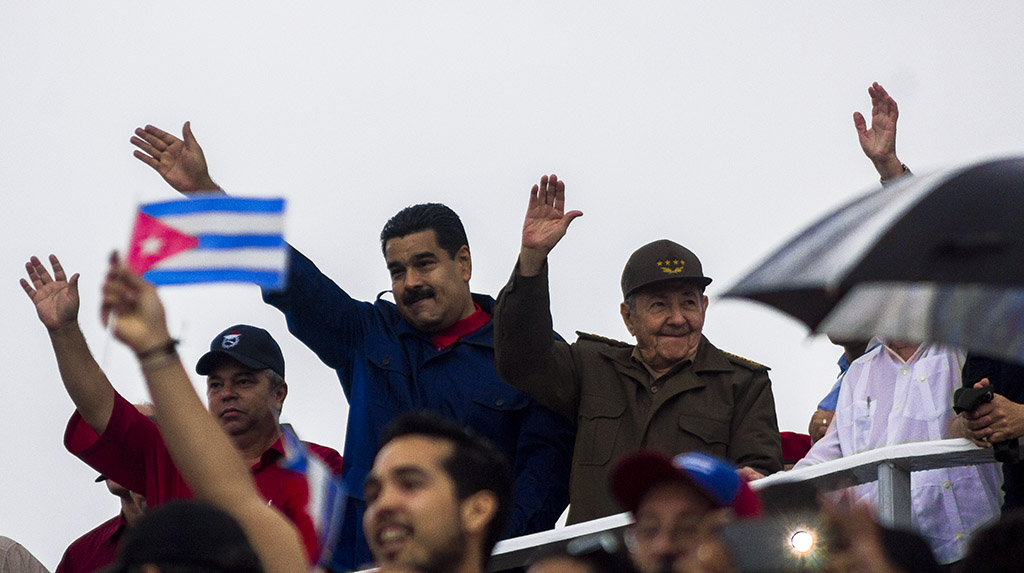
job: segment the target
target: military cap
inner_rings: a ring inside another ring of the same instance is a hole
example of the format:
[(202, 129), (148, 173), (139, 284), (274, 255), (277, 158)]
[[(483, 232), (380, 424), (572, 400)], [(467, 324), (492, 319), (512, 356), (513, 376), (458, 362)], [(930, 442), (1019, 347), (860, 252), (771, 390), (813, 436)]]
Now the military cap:
[(702, 289), (712, 282), (712, 278), (704, 277), (700, 261), (692, 251), (670, 240), (662, 239), (645, 245), (634, 252), (626, 263), (621, 279), (621, 286), (624, 299), (640, 289), (649, 285), (666, 281), (686, 279), (699, 283)]

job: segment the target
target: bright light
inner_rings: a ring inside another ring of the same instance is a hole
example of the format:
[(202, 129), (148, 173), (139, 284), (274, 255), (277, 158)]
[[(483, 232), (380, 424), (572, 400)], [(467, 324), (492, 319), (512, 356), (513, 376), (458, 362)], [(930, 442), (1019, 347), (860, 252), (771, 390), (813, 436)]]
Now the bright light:
[(814, 547), (815, 541), (813, 534), (811, 532), (804, 530), (800, 530), (793, 533), (790, 539), (790, 543), (794, 551), (801, 554), (806, 554)]

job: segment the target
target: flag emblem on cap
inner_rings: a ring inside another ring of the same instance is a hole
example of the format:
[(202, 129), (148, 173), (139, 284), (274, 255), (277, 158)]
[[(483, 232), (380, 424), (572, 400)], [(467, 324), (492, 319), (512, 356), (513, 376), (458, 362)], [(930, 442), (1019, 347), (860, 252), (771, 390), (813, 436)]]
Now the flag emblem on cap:
[(658, 266), (665, 274), (676, 274), (681, 272), (686, 264), (684, 260), (673, 259), (675, 260), (656, 261)]
[(145, 204), (140, 206), (128, 251), (127, 261), (131, 269), (155, 285), (212, 282), (249, 282), (273, 289), (283, 288), (286, 275), (287, 247), (283, 237), (283, 219), (285, 203), (283, 199), (259, 199), (216, 196)]
[(221, 346), (225, 349), (229, 349), (235, 347), (239, 343), (240, 339), (241, 333), (236, 331), (228, 334), (224, 336), (222, 342)]

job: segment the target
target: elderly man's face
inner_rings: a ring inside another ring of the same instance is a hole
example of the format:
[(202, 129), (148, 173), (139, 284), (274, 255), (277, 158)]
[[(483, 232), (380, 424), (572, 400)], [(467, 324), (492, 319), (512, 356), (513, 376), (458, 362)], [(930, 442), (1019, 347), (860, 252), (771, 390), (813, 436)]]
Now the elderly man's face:
[(678, 482), (666, 482), (653, 487), (642, 499), (634, 515), (635, 521), (628, 534), (631, 555), (635, 565), (641, 573), (650, 573), (663, 570), (666, 564), (673, 563), (693, 550), (697, 544), (699, 524), (715, 507), (709, 499), (689, 484)]
[(701, 338), (708, 300), (697, 284), (684, 281), (674, 281), (655, 285), (632, 294), (633, 304), (624, 301), (620, 306), (620, 312), (629, 332), (636, 338), (639, 351), (648, 365), (657, 370), (666, 369), (694, 353)]

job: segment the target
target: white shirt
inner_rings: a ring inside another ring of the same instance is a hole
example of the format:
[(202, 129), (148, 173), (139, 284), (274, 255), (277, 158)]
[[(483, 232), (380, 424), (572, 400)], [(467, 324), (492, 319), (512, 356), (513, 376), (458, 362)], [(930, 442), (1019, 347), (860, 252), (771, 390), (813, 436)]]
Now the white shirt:
[[(941, 345), (921, 346), (906, 363), (886, 345), (878, 345), (853, 362), (843, 378), (834, 419), (826, 434), (793, 469), (799, 468), (885, 446), (951, 438), (949, 428), (955, 416), (952, 410), (952, 395), (961, 385), (961, 373), (965, 358), (962, 352)], [(913, 522), (919, 533), (925, 537), (940, 563), (951, 563), (963, 557), (971, 533), (999, 516), (1001, 503), (1001, 473), (996, 463), (913, 472), (911, 478)], [(877, 481), (853, 488), (857, 496), (875, 505)]]

